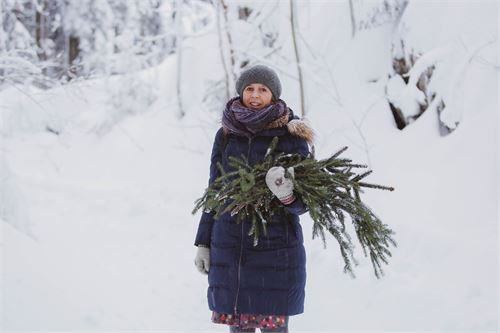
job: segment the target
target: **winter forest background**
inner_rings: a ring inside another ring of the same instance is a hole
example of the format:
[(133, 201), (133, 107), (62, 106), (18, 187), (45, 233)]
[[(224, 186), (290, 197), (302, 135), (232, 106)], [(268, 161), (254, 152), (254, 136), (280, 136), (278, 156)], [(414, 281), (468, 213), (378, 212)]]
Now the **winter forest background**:
[(499, 329), (498, 185), (499, 7), (495, 0), (343, 0), (320, 1), (138, 0), (0, 0), (0, 210), (1, 250), (0, 327), (2, 332), (121, 332), (227, 332), (226, 326), (211, 324), (206, 298), (207, 279), (194, 269), (194, 241), (199, 215), (190, 215), (195, 201), (207, 186), (209, 154), (225, 101), (234, 95), (234, 80), (245, 67), (259, 62), (275, 68), (283, 83), (282, 97), (296, 113), (309, 119), (317, 134), (316, 155), (323, 159), (344, 146), (350, 147), (344, 155), (375, 170), (367, 181), (396, 187), (394, 192), (364, 190), (363, 199), (396, 233), (397, 246), (381, 280), (374, 277), (369, 259), (357, 247), (356, 279), (343, 273), (342, 258), (332, 237), (324, 250), (320, 239), (311, 240), (312, 222), (306, 214), (301, 221), (306, 239), (307, 279), (305, 313), (290, 319), (290, 332), (376, 331), (495, 332)]

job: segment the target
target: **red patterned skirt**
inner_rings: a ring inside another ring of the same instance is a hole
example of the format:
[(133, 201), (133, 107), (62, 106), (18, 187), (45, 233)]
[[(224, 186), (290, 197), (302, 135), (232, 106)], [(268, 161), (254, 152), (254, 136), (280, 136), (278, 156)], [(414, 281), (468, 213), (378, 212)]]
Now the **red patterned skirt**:
[(226, 324), (232, 326), (237, 326), (242, 329), (253, 328), (276, 328), (280, 327), (285, 326), (285, 315), (270, 315), (248, 314), (236, 314), (238, 315), (220, 313), (213, 311), (212, 314), (212, 323)]

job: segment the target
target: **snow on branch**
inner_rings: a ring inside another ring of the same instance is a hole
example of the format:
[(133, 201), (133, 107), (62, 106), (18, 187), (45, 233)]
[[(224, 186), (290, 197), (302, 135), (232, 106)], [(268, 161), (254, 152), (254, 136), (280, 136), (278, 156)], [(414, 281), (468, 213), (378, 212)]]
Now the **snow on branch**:
[(404, 77), (409, 77), (408, 86), (415, 86), (417, 83), (420, 77), (429, 67), (446, 58), (453, 52), (453, 48), (451, 44), (444, 45), (446, 46), (436, 48), (423, 54), (423, 55), (419, 57), (412, 67), (408, 73), (401, 75)]

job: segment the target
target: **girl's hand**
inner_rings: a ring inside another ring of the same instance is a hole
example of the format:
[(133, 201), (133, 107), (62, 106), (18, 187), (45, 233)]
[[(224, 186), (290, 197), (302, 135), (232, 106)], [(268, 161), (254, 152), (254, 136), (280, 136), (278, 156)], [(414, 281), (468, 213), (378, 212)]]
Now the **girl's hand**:
[[(267, 186), (271, 191), (283, 204), (288, 205), (292, 203), (296, 199), (293, 193), (293, 188), (294, 188), (292, 180), (288, 178), (285, 178), (285, 169), (281, 166), (276, 166), (269, 169), (267, 173), (265, 178)], [(293, 167), (289, 167), (288, 171), (292, 178), (294, 177), (294, 171)]]
[(194, 261), (195, 265), (200, 273), (204, 274), (208, 274), (210, 266), (210, 248), (199, 245), (198, 248), (196, 256)]

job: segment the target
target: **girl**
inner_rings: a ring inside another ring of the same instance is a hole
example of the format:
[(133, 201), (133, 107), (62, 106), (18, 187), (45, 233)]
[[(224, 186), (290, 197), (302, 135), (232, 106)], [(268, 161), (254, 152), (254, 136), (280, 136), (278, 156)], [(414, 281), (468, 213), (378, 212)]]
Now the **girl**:
[[(302, 230), (298, 216), (306, 212), (307, 208), (299, 197), (294, 194), (292, 180), (285, 178), (284, 167), (273, 167), (266, 173), (266, 184), (283, 207), (282, 212), (274, 215), (267, 227), (267, 235), (262, 235), (257, 246), (253, 246), (253, 237), (248, 236), (251, 220), (236, 223), (236, 217), (226, 213), (214, 220), (214, 212), (203, 211), (194, 244), (198, 247), (195, 263), (199, 271), (208, 275), (208, 304), (212, 314), (212, 322), (230, 325), (230, 332), (255, 332), (255, 328), (260, 328), (262, 332), (288, 332), (288, 320), (290, 316), (302, 313), (304, 308), (306, 274), (305, 265), (306, 261)], [(211, 155), (209, 185), (219, 176), (217, 162), (221, 163), (226, 172), (232, 171), (228, 164), (228, 157), (245, 155), (251, 167), (262, 161), (273, 137), (278, 136), (279, 140), (275, 152), (296, 153), (306, 156), (310, 153), (308, 144), (312, 144), (313, 133), (310, 127), (296, 116), (280, 97), (281, 91), (280, 81), (274, 70), (262, 65), (257, 65), (242, 72), (236, 83), (237, 96), (228, 101), (222, 117), (222, 127), (216, 134)], [(293, 177), (293, 168), (288, 170)]]

